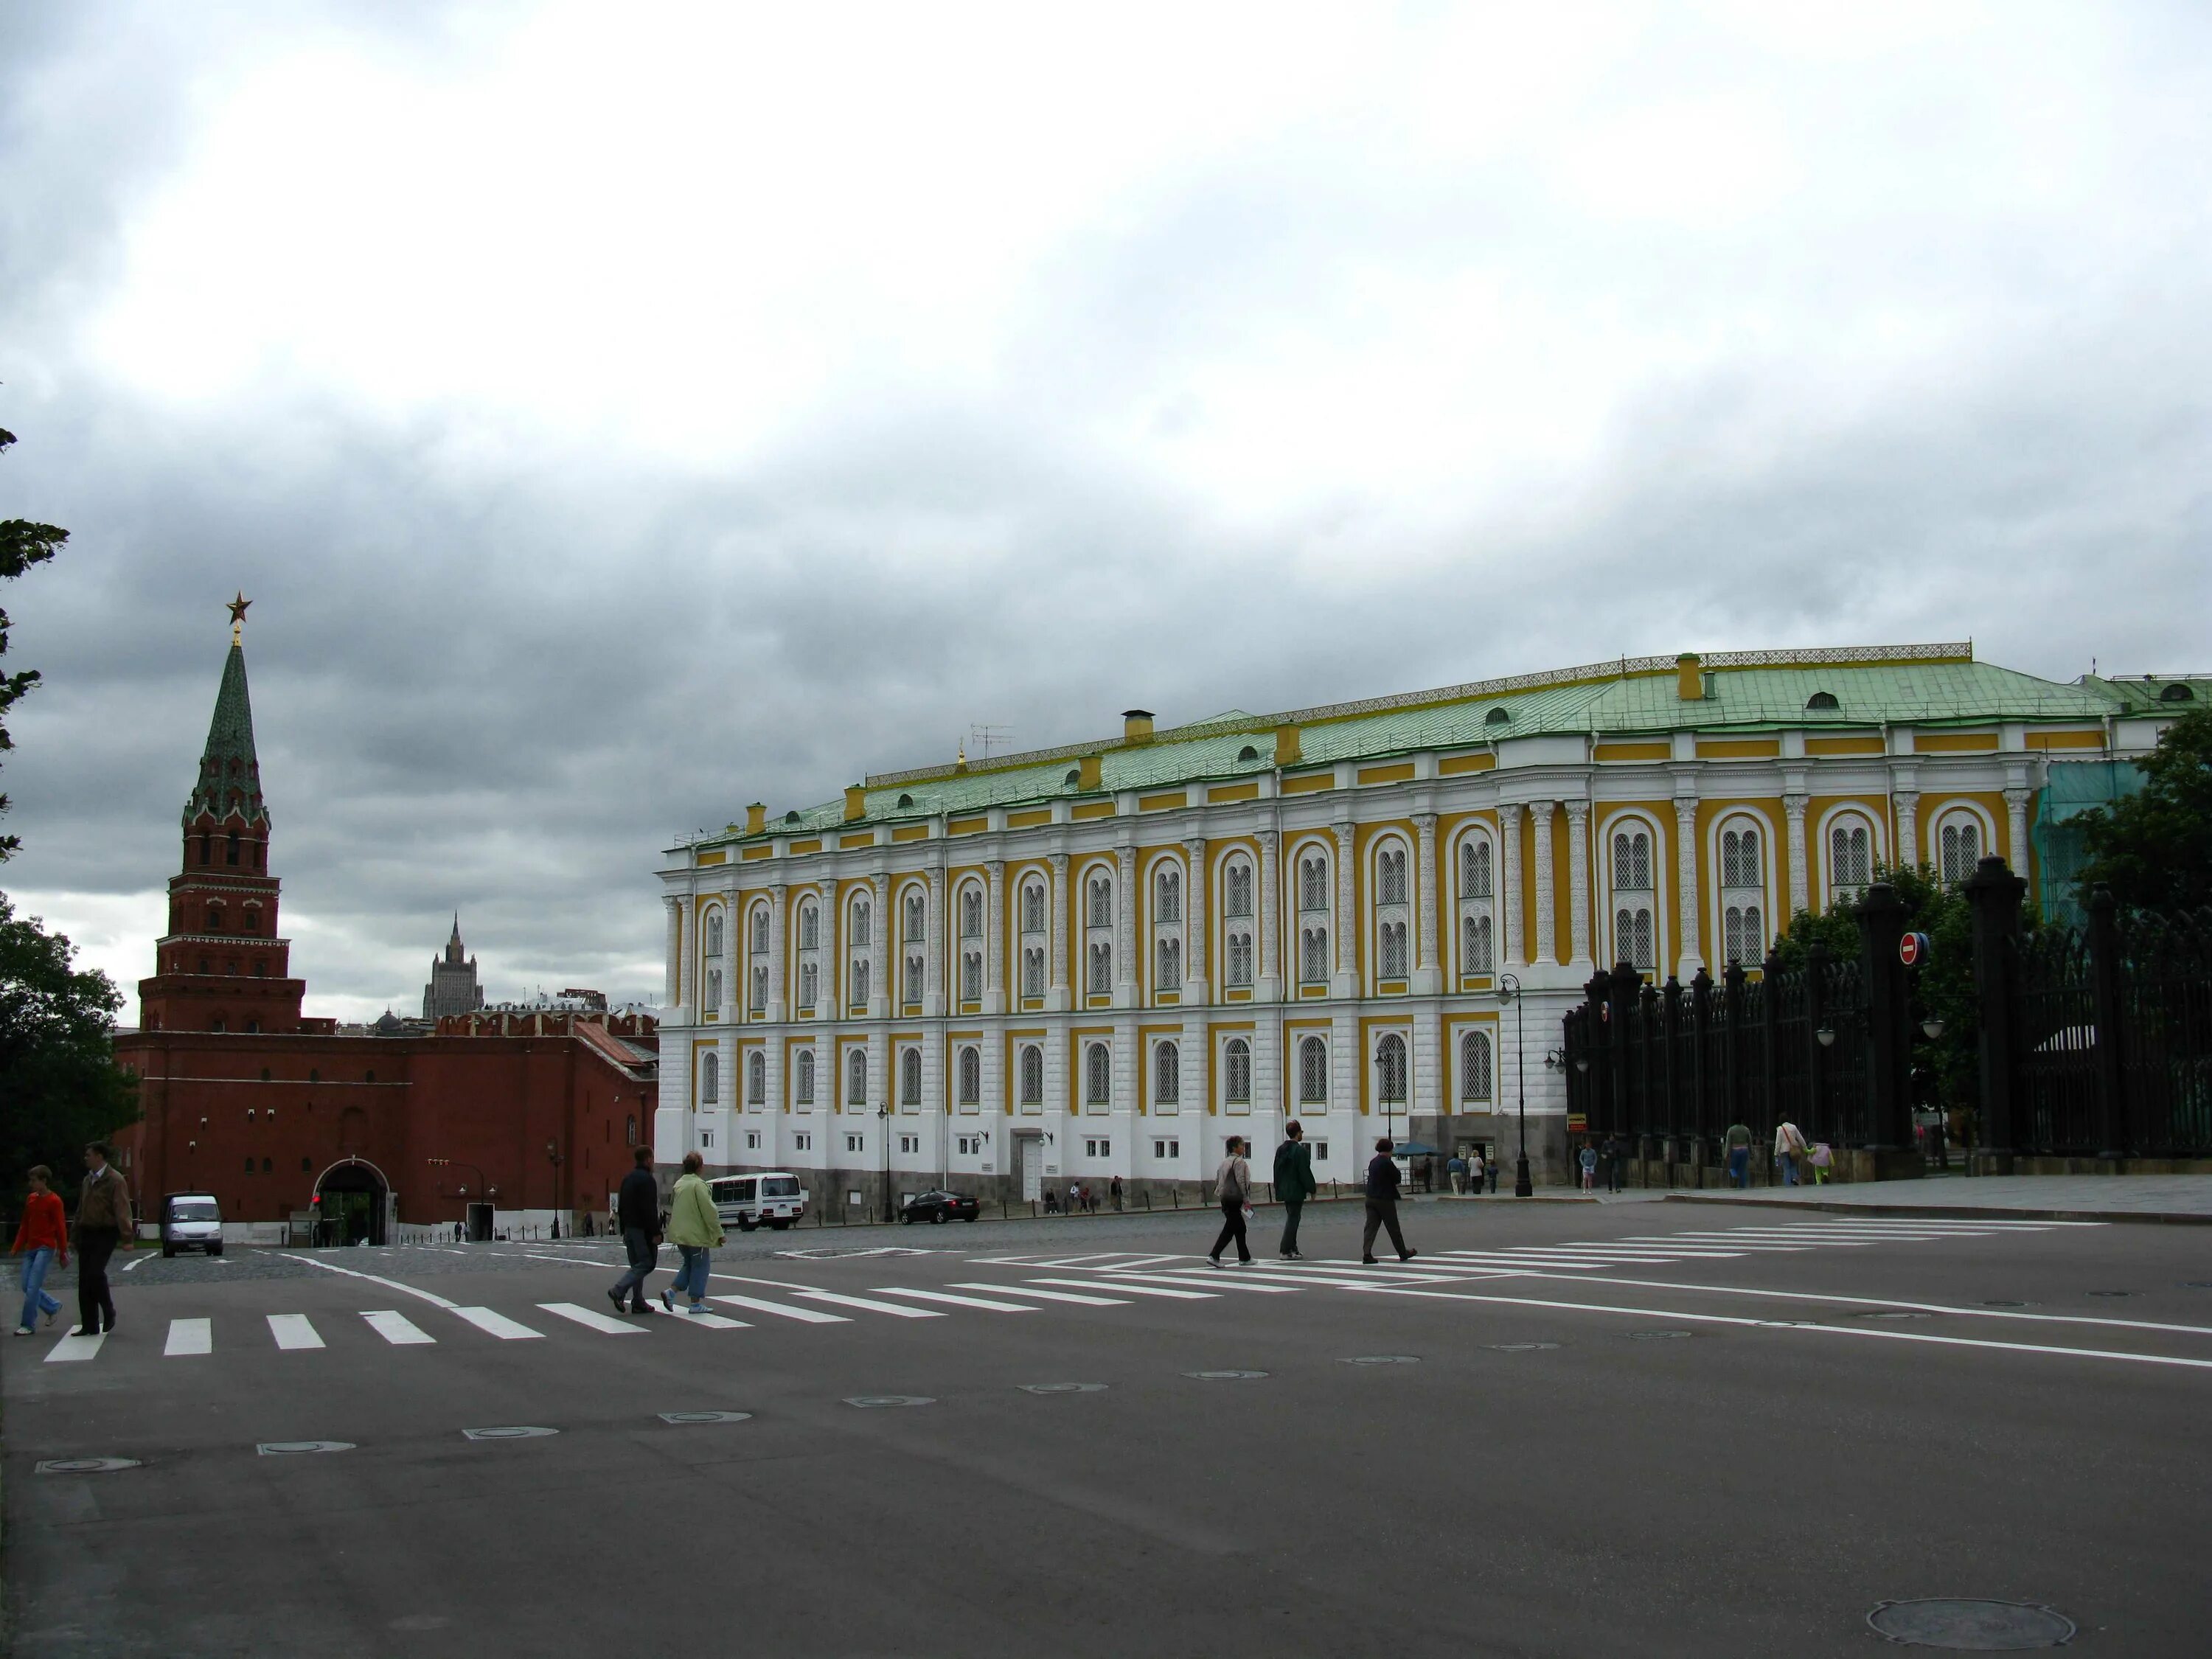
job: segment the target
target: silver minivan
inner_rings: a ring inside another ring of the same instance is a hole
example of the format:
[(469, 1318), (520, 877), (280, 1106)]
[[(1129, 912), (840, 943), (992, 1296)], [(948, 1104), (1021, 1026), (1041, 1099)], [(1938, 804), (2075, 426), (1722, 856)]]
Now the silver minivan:
[(162, 1256), (172, 1257), (180, 1250), (198, 1249), (212, 1257), (223, 1254), (222, 1226), (218, 1200), (208, 1194), (185, 1193), (165, 1195), (161, 1215), (161, 1240)]
[(797, 1176), (788, 1172), (773, 1171), (760, 1174), (720, 1177), (709, 1183), (718, 1216), (724, 1224), (748, 1232), (764, 1224), (776, 1231), (786, 1230), (801, 1219), (805, 1212), (806, 1195)]

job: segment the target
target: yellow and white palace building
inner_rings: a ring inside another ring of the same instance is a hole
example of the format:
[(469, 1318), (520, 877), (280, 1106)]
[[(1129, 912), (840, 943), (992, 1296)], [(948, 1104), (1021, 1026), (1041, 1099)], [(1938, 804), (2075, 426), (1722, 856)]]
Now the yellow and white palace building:
[[(1990, 852), (2036, 878), (2030, 832), (2053, 768), (2140, 756), (2203, 682), (2050, 682), (1974, 660), (1970, 645), (1936, 644), (1639, 658), (1264, 716), (1233, 713), (1161, 732), (1139, 710), (1112, 740), (871, 777), (834, 804), (775, 814), (752, 805), (744, 823), (669, 849), (664, 866), (667, 957), (656, 1148), (664, 1162), (698, 1148), (710, 1168), (808, 1170), (816, 1201), (858, 1212), (944, 1182), (990, 1198), (1035, 1196), (1044, 1183), (1192, 1192), (1236, 1133), (1269, 1150), (1287, 1118), (1304, 1121), (1323, 1182), (1355, 1180), (1376, 1133), (1512, 1153), (1522, 1091), (1539, 1179), (1563, 1167), (1564, 1088), (1543, 1060), (1559, 1042), (1559, 1018), (1599, 965), (1626, 959), (1659, 979), (1759, 960), (1794, 909), (1821, 908), (1866, 884), (1875, 865), (1909, 858), (1955, 878)], [(1524, 989), (1518, 1006), (1499, 996), (1508, 974)]]

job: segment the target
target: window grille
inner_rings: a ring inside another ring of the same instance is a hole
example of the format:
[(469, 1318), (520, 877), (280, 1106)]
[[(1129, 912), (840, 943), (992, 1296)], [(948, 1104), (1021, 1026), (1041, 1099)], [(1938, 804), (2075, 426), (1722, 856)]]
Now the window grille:
[(1980, 856), (1980, 827), (1974, 820), (1962, 816), (1944, 821), (1939, 833), (1942, 879), (1948, 885), (1963, 882), (1975, 872)]
[(1029, 1044), (1021, 1048), (1019, 1064), (1020, 1103), (1025, 1106), (1040, 1106), (1043, 1097), (1043, 1059), (1042, 1048)]
[(1408, 929), (1404, 922), (1389, 922), (1381, 928), (1380, 973), (1382, 978), (1394, 980), (1405, 978), (1408, 972)]
[(903, 1001), (907, 1003), (919, 1003), (922, 999), (925, 977), (925, 955), (918, 949), (907, 954), (904, 963)]
[(819, 943), (819, 912), (815, 905), (810, 903), (801, 906), (799, 921), (799, 944), (802, 950), (817, 949)]
[(1328, 884), (1327, 861), (1319, 856), (1310, 856), (1300, 860), (1300, 910), (1305, 912), (1326, 911), (1328, 908)]
[(723, 954), (724, 935), (724, 919), (721, 914), (718, 911), (709, 915), (707, 923), (705, 952), (710, 957), (719, 957)]
[(708, 1010), (719, 1009), (722, 1000), (724, 982), (722, 970), (719, 966), (708, 967), (705, 979), (705, 993), (704, 1007)]
[(1463, 898), (1488, 898), (1492, 896), (1492, 854), (1488, 841), (1474, 836), (1462, 843), (1461, 857), (1462, 872), (1462, 895)]
[(973, 1001), (981, 998), (983, 965), (981, 952), (974, 951), (963, 952), (962, 963), (962, 996), (963, 1000)]
[(1463, 1033), (1459, 1044), (1461, 1099), (1465, 1103), (1489, 1103), (1492, 1098), (1492, 1061), (1491, 1039), (1484, 1032), (1471, 1030)]
[(1252, 866), (1241, 859), (1231, 862), (1226, 867), (1224, 887), (1224, 915), (1232, 918), (1248, 918), (1254, 915), (1254, 884)]
[(754, 967), (751, 973), (750, 1007), (756, 1013), (764, 1011), (768, 1000), (769, 977), (765, 965)]
[(1182, 919), (1182, 884), (1179, 872), (1171, 870), (1160, 872), (1155, 880), (1155, 921), (1163, 923), (1180, 922)]
[(751, 914), (751, 949), (754, 953), (765, 954), (769, 948), (769, 917), (767, 907), (757, 907)]
[(961, 900), (961, 937), (965, 938), (981, 938), (983, 933), (984, 895), (979, 888), (969, 886), (963, 890)]
[(1024, 932), (1040, 933), (1045, 929), (1045, 892), (1042, 884), (1031, 884), (1023, 889), (1022, 928)]
[(1829, 836), (1831, 896), (1838, 896), (1869, 886), (1872, 875), (1871, 837), (1869, 827), (1863, 821), (1840, 820), (1831, 825)]
[(1383, 851), (1378, 861), (1378, 902), (1383, 904), (1402, 904), (1407, 902), (1407, 858), (1402, 849)]
[(852, 944), (857, 947), (866, 947), (872, 944), (872, 915), (870, 904), (865, 900), (856, 901), (853, 908), (850, 932)]
[(1085, 1095), (1086, 1104), (1101, 1107), (1109, 1103), (1111, 1070), (1109, 1051), (1106, 1044), (1095, 1042), (1086, 1046), (1085, 1052)]
[(922, 1093), (922, 1059), (919, 1048), (907, 1048), (900, 1052), (901, 1101), (903, 1106), (917, 1107), (921, 1104)]
[(868, 1064), (866, 1051), (856, 1049), (850, 1057), (848, 1070), (848, 1104), (854, 1106), (864, 1106), (867, 1103)]
[(1248, 988), (1253, 984), (1254, 950), (1249, 931), (1239, 930), (1231, 933), (1228, 941), (1227, 984), (1231, 987)]
[(757, 1105), (763, 1103), (766, 1097), (766, 1061), (764, 1054), (757, 1051), (748, 1054), (746, 1079), (748, 1103)]
[(803, 1050), (796, 1056), (794, 1093), (796, 1104), (809, 1107), (814, 1103), (816, 1063), (815, 1054), (810, 1050)]
[(719, 1088), (719, 1055), (710, 1051), (702, 1056), (700, 1072), (701, 1084), (700, 1098), (702, 1104), (714, 1104), (717, 1103)]
[(1113, 922), (1111, 880), (1103, 877), (1097, 877), (1090, 880), (1087, 885), (1088, 902), (1087, 926), (1094, 927), (1109, 927)]
[(1388, 1034), (1382, 1038), (1376, 1051), (1379, 1097), (1384, 1103), (1402, 1105), (1407, 1098), (1407, 1050), (1403, 1039), (1395, 1034)]
[(1040, 947), (1030, 947), (1024, 951), (1023, 995), (1032, 998), (1043, 996), (1045, 988), (1045, 951)]
[(854, 1006), (865, 1006), (870, 996), (870, 964), (865, 959), (854, 963), (852, 976), (852, 1001)]
[(1616, 890), (1653, 890), (1651, 842), (1650, 834), (1640, 828), (1617, 831), (1613, 838), (1613, 885)]
[(1310, 927), (1304, 931), (1301, 937), (1301, 977), (1303, 984), (1325, 983), (1328, 976), (1328, 935), (1326, 928)]
[(1485, 915), (1465, 917), (1462, 927), (1463, 972), (1479, 975), (1489, 974), (1494, 970), (1493, 932), (1492, 917)]
[(799, 981), (799, 1006), (802, 1010), (811, 1011), (817, 1006), (819, 978), (818, 966), (811, 962), (801, 965)]
[(1225, 1048), (1224, 1084), (1224, 1099), (1232, 1103), (1249, 1104), (1251, 1098), (1251, 1063), (1249, 1045), (1245, 1039), (1237, 1038), (1230, 1041)]
[(1156, 1103), (1170, 1104), (1179, 1101), (1179, 1049), (1173, 1041), (1161, 1041), (1156, 1044), (1154, 1050), (1153, 1097)]
[(1157, 957), (1156, 989), (1164, 992), (1178, 991), (1182, 984), (1182, 948), (1179, 940), (1164, 939), (1158, 943)]
[(1298, 1044), (1299, 1098), (1302, 1105), (1320, 1105), (1327, 1103), (1329, 1093), (1327, 1045), (1321, 1037), (1307, 1036)]
[(1103, 995), (1110, 994), (1112, 979), (1112, 947), (1109, 944), (1099, 943), (1090, 945), (1088, 951), (1089, 971), (1086, 994), (1092, 995)]
[(957, 1072), (958, 1102), (963, 1107), (974, 1108), (980, 1104), (981, 1089), (980, 1051), (973, 1047), (963, 1047), (959, 1052)]

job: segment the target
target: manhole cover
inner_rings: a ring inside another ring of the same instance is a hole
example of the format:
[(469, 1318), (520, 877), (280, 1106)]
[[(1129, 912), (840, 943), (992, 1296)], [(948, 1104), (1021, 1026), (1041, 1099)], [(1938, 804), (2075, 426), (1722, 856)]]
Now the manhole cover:
[(1261, 1370), (1217, 1370), (1183, 1373), (1186, 1376), (1199, 1380), (1255, 1380), (1266, 1378), (1269, 1374)]
[(140, 1467), (139, 1460), (119, 1457), (81, 1457), (43, 1461), (35, 1465), (36, 1473), (64, 1474), (112, 1472)]
[(556, 1429), (543, 1426), (505, 1425), (463, 1430), (465, 1438), (473, 1442), (501, 1441), (552, 1437), (559, 1432)]
[(281, 1455), (339, 1452), (356, 1449), (354, 1443), (324, 1440), (258, 1443), (256, 1449), (259, 1455)]
[(1413, 1364), (1419, 1363), (1419, 1357), (1407, 1355), (1365, 1355), (1344, 1358), (1340, 1363), (1362, 1366), (1381, 1366)]
[(876, 1408), (927, 1406), (937, 1402), (931, 1397), (896, 1395), (848, 1397), (843, 1403), (860, 1408)]
[(678, 1425), (733, 1423), (750, 1420), (751, 1414), (747, 1413), (723, 1411), (694, 1411), (658, 1413), (663, 1422)]
[(1659, 1340), (1688, 1339), (1697, 1334), (1691, 1330), (1669, 1328), (1630, 1332), (1626, 1334), (1631, 1340)]
[(2118, 1298), (2132, 1297), (2137, 1293), (2128, 1290), (2094, 1290), (2087, 1292), (2089, 1296), (2108, 1298)]
[(1562, 1346), (1559, 1343), (1544, 1341), (1523, 1342), (1486, 1345), (1494, 1351), (1510, 1352), (1523, 1352), (1556, 1349)]
[(1857, 1311), (1852, 1314), (1852, 1317), (1866, 1320), (1921, 1320), (1931, 1316), (1923, 1312), (1900, 1310), (1874, 1310)]
[(1929, 1599), (1881, 1603), (1869, 1613), (1868, 1623), (1876, 1632), (1899, 1644), (1958, 1650), (1990, 1651), (2018, 1650), (2055, 1647), (2069, 1642), (2077, 1629), (2073, 1622), (2046, 1606), (1997, 1601)]
[(1024, 1391), (1037, 1395), (1075, 1394), (1105, 1391), (1108, 1385), (1094, 1382), (1056, 1382), (1044, 1384), (1017, 1385)]

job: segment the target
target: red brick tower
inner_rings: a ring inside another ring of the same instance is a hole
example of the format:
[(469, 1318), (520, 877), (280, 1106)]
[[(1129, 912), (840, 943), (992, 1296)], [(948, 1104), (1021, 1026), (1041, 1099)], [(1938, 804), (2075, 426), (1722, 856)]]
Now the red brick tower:
[(183, 870), (170, 881), (167, 933), (157, 942), (155, 973), (139, 983), (142, 1029), (243, 1033), (299, 1032), (304, 981), (289, 977), (289, 941), (277, 935), (279, 883), (267, 870), (270, 821), (261, 791), (242, 646), (242, 618), (248, 604), (241, 595), (231, 604), (233, 635), (196, 786), (183, 811)]

